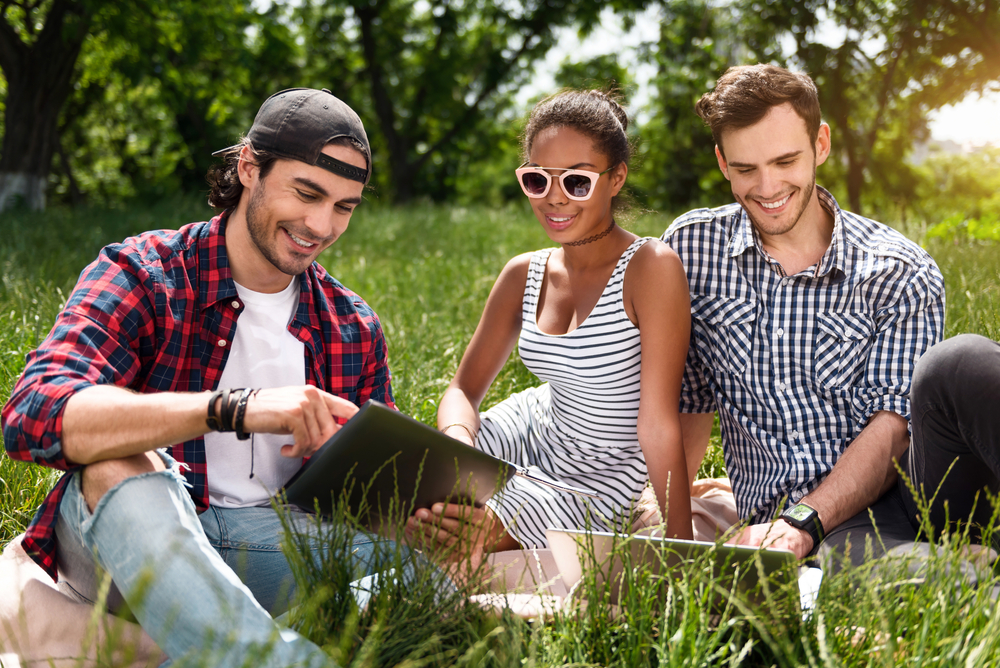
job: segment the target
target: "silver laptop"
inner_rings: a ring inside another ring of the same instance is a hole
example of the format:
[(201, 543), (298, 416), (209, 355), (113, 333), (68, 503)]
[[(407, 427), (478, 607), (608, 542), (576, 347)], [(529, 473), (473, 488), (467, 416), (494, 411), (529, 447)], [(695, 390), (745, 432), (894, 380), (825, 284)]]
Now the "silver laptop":
[[(800, 608), (806, 612), (813, 607), (823, 572), (817, 568), (800, 567), (794, 554), (790, 551), (665, 538), (653, 535), (637, 534), (626, 535), (593, 531), (549, 529), (546, 533), (550, 548), (571, 597), (580, 595), (584, 569), (594, 569), (598, 588), (609, 587), (610, 602), (616, 605), (623, 596), (624, 566), (646, 568), (650, 577), (683, 577), (696, 572), (720, 584), (732, 594), (739, 593), (742, 601), (752, 606), (764, 601), (768, 592), (785, 587), (798, 587)], [(729, 598), (717, 594), (712, 601), (713, 608), (720, 608), (729, 603)]]

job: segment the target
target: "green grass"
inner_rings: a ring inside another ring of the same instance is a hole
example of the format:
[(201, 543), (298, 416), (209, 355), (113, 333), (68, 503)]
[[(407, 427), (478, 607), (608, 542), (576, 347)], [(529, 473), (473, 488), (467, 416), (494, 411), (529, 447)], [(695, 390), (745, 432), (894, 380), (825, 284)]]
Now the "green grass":
[[(333, 565), (298, 564), (299, 590), (311, 593), (292, 617), (297, 626), (346, 665), (468, 666), (633, 665), (690, 666), (973, 666), (994, 664), (1000, 655), (1000, 613), (986, 588), (970, 588), (955, 579), (963, 536), (949, 536), (922, 575), (931, 585), (915, 588), (911, 572), (878, 565), (826, 579), (817, 612), (806, 621), (789, 612), (791, 591), (772, 591), (768, 605), (752, 609), (736, 602), (720, 616), (710, 619), (705, 603), (719, 585), (692, 568), (673, 586), (638, 570), (630, 572), (626, 600), (617, 614), (600, 605), (560, 615), (547, 624), (528, 624), (508, 615), (494, 619), (459, 596), (433, 600), (431, 586), (408, 592), (389, 586), (366, 611), (352, 607), (343, 589), (348, 574), (332, 578)], [(358, 210), (347, 233), (320, 259), (336, 278), (366, 298), (380, 315), (386, 330), (396, 400), (401, 410), (433, 424), (437, 403), (469, 341), (495, 277), (510, 257), (550, 244), (525, 205), (499, 209), (416, 205), (403, 210), (366, 204)], [(27, 355), (45, 335), (80, 271), (105, 244), (147, 229), (178, 226), (208, 215), (200, 201), (183, 199), (126, 209), (4, 213), (0, 218), (0, 399), (5, 401)], [(1000, 340), (1000, 248), (995, 244), (933, 240), (928, 247), (945, 275), (948, 294), (946, 336), (972, 331)], [(51, 471), (0, 458), (0, 542), (20, 533), (56, 476)], [(501, 372), (486, 399), (486, 406), (536, 382), (514, 356)], [(648, 214), (629, 226), (639, 234), (659, 236), (672, 217)], [(701, 475), (724, 475), (717, 430)], [(589, 580), (593, 601), (605, 595)]]

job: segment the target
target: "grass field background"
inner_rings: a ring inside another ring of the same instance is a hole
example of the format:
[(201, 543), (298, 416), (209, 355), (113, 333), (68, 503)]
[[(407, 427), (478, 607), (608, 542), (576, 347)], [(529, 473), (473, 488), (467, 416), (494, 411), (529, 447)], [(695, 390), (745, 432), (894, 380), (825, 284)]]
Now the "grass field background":
[[(300, 587), (307, 592), (327, 592), (307, 606), (297, 622), (345, 665), (592, 665), (965, 666), (994, 665), (1000, 658), (1000, 612), (992, 598), (992, 572), (983, 572), (988, 586), (972, 588), (954, 578), (965, 537), (948, 535), (920, 578), (933, 584), (914, 588), (914, 575), (902, 567), (826, 578), (817, 612), (805, 621), (788, 611), (791, 592), (775, 592), (764, 610), (733, 606), (719, 618), (709, 619), (705, 602), (719, 582), (707, 582), (694, 571), (673, 587), (637, 572), (619, 616), (598, 605), (547, 623), (530, 625), (510, 617), (493, 618), (453, 597), (442, 600), (387, 591), (364, 612), (344, 603), (343, 582), (331, 588), (321, 573), (302, 569)], [(433, 424), (438, 399), (455, 371), (494, 280), (506, 261), (515, 255), (551, 244), (525, 205), (506, 208), (465, 208), (425, 205), (396, 209), (366, 203), (354, 214), (349, 231), (319, 260), (343, 283), (366, 298), (381, 317), (387, 336), (395, 397), (400, 410)], [(151, 228), (173, 228), (211, 215), (198, 199), (176, 200), (112, 210), (55, 210), (44, 213), (6, 212), (0, 219), (0, 400), (5, 401), (28, 353), (42, 340), (80, 271), (105, 244)], [(1000, 245), (991, 242), (932, 239), (926, 245), (944, 272), (947, 289), (947, 336), (970, 331), (1000, 340)], [(5, 543), (22, 530), (56, 476), (52, 472), (0, 458), (0, 542)], [(514, 356), (501, 372), (486, 398), (486, 406), (537, 382)], [(639, 235), (659, 236), (670, 222), (671, 215), (646, 214), (625, 225)], [(703, 475), (724, 475), (717, 435), (702, 470)], [(924, 226), (901, 230), (916, 241), (924, 241)]]

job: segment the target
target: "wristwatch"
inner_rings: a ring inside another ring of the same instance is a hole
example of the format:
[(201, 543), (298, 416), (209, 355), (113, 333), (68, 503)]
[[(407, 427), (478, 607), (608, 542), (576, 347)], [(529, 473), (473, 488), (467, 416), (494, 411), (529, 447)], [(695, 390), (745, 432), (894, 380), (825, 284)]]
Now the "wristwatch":
[(791, 525), (806, 532), (812, 537), (814, 546), (818, 545), (825, 533), (817, 511), (813, 508), (803, 503), (799, 503), (791, 507), (785, 509), (782, 513), (780, 517)]

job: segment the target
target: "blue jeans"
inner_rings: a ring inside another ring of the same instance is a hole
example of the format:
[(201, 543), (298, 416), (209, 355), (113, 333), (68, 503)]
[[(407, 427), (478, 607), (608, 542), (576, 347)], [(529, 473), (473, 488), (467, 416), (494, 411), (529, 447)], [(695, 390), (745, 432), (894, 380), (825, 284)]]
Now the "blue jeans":
[[(233, 508), (211, 507), (198, 517), (210, 544), (250, 590), (258, 602), (275, 617), (287, 610), (295, 591), (294, 579), (281, 547), (284, 531), (278, 514), (271, 507)], [(325, 547), (315, 535), (329, 530), (330, 524), (325, 522), (323, 530), (317, 525), (315, 515), (289, 510), (288, 515), (297, 533), (309, 535), (313, 538), (312, 549), (318, 561)], [(373, 563), (376, 546), (368, 535), (356, 533), (351, 551), (352, 560), (364, 576), (377, 569)]]
[[(81, 492), (80, 474), (74, 475), (61, 504), (57, 530), (60, 577), (84, 599), (95, 602), (104, 570), (115, 583), (107, 599), (110, 607), (123, 598), (144, 629), (174, 662), (188, 654), (205, 659), (208, 665), (232, 667), (248, 664), (263, 666), (333, 666), (332, 660), (320, 649), (291, 630), (279, 628), (256, 597), (258, 592), (266, 606), (277, 609), (287, 606), (292, 586), (287, 564), (278, 546), (282, 534), (276, 513), (270, 509), (222, 510), (200, 519), (173, 460), (161, 454), (169, 470), (146, 473), (121, 482), (106, 493), (91, 514)], [(361, 574), (367, 574), (373, 543), (358, 535), (354, 556), (359, 560)], [(240, 581), (231, 564), (244, 571), (247, 582)]]

